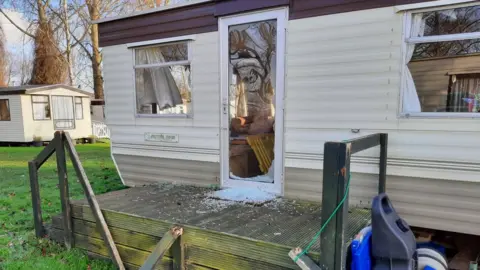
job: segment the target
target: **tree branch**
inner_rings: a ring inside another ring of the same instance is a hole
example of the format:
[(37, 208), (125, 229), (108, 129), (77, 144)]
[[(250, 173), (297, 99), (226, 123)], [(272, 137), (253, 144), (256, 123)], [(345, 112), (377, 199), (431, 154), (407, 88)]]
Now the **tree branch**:
[[(88, 32), (88, 26), (86, 26), (85, 29), (86, 29), (84, 33), (82, 35), (80, 39), (75, 36), (74, 33), (73, 34), (68, 26), (68, 31), (72, 37), (75, 41), (75, 42), (72, 46), (72, 48), (78, 45), (79, 45), (83, 48), (87, 55), (91, 58), (92, 56), (91, 54), (85, 46), (81, 42), (85, 37)], [(64, 17), (52, 8), (49, 6), (48, 6), (51, 12), (55, 14), (64, 24), (68, 24)]]
[(19, 30), (26, 35), (32, 38), (35, 38), (33, 34), (29, 33), (25, 30), (23, 29), (18, 25), (4, 12), (2, 8), (0, 8), (0, 13), (2, 13), (12, 25), (13, 25)]

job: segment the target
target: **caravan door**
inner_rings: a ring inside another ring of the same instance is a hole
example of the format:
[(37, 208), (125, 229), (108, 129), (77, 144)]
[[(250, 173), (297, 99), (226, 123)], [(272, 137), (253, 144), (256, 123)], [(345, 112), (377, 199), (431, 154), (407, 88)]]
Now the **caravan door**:
[(283, 112), (285, 65), (285, 25), (288, 15), (287, 8), (228, 17), (219, 19), (221, 71), (221, 163), (222, 186), (227, 187), (256, 187), (269, 192), (281, 195), (283, 191), (283, 131)]

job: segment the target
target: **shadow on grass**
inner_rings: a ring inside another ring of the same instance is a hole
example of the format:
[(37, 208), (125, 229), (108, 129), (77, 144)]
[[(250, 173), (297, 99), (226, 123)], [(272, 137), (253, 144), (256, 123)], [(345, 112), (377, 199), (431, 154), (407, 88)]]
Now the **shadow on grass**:
[[(21, 147), (0, 147), (0, 269), (89, 269), (114, 269), (112, 265), (103, 261), (89, 260), (83, 251), (75, 249), (68, 251), (56, 244), (43, 239), (36, 239), (34, 235), (32, 213), (31, 200), (27, 162), (33, 159), (43, 148)], [(108, 144), (103, 143), (92, 145), (80, 145), (76, 147), (88, 177), (96, 194), (100, 194), (124, 188), (110, 157), (110, 149)], [(60, 213), (61, 206), (59, 198), (58, 179), (55, 159), (53, 155), (42, 167), (39, 171), (39, 177), (42, 208), (42, 215), (45, 222), (49, 222), (52, 216)], [(72, 165), (69, 161), (67, 165), (70, 195), (72, 199), (84, 199), (83, 190), (75, 175)]]

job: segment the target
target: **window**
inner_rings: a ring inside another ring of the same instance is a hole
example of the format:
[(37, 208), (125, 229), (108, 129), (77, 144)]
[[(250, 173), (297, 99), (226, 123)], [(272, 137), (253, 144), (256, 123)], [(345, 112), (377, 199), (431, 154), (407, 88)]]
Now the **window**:
[(0, 121), (10, 121), (11, 119), (10, 113), (9, 100), (7, 99), (0, 99)]
[(75, 116), (77, 120), (79, 120), (83, 119), (83, 108), (82, 97), (75, 97)]
[(135, 78), (136, 96), (137, 114), (142, 115), (186, 115), (191, 114), (191, 69), (187, 42), (182, 42), (134, 49), (135, 57)]
[(66, 130), (75, 128), (75, 123), (74, 102), (72, 96), (52, 96), (52, 104), (53, 116), (54, 122), (53, 120), (55, 130)]
[(406, 28), (407, 37), (406, 52), (406, 64), (403, 81), (403, 112), (407, 114), (424, 113), (449, 113), (475, 115), (480, 115), (480, 66), (480, 5), (455, 8), (409, 13)]
[(49, 96), (43, 95), (32, 95), (31, 97), (32, 101), (33, 117), (34, 120), (50, 120), (51, 118), (50, 107)]

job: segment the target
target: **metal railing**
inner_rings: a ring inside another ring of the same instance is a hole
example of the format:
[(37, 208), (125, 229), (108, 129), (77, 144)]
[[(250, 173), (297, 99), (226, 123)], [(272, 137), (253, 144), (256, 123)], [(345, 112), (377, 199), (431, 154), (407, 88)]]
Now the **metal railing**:
[(342, 206), (328, 224), (323, 232), (320, 242), (320, 246), (321, 254), (319, 264), (322, 269), (334, 269), (336, 270), (345, 269), (346, 265), (346, 249), (345, 232), (348, 214), (348, 192), (347, 185), (350, 184), (350, 165), (351, 155), (380, 145), (379, 179), (378, 192), (381, 193), (385, 192), (386, 184), (386, 176), (387, 154), (388, 134), (380, 133), (341, 142), (325, 142), (324, 149), (323, 180), (322, 203), (322, 222), (326, 221), (345, 197)]
[(41, 203), (38, 176), (38, 169), (56, 152), (57, 169), (59, 182), (60, 196), (63, 220), (64, 240), (65, 246), (70, 249), (74, 244), (74, 239), (68, 182), (66, 162), (66, 148), (72, 163), (77, 177), (82, 186), (88, 202), (96, 221), (96, 222), (106, 246), (113, 261), (119, 269), (125, 269), (119, 254), (107, 225), (87, 176), (83, 168), (71, 138), (67, 132), (57, 131), (54, 136), (54, 138), (33, 160), (28, 162), (30, 179), (33, 213), (36, 236), (43, 239), (46, 235), (41, 212)]
[(96, 121), (92, 121), (92, 131), (93, 135), (97, 138), (110, 138), (110, 131), (105, 123)]

